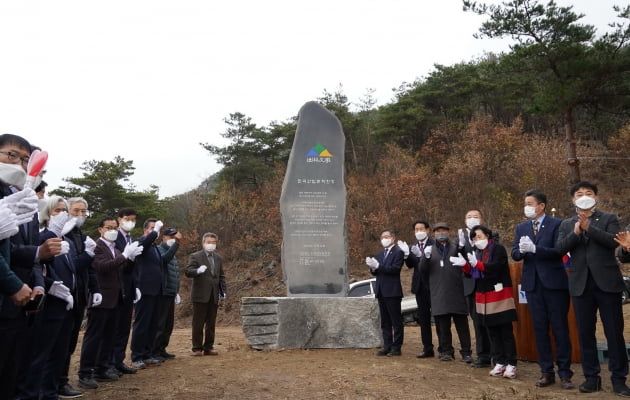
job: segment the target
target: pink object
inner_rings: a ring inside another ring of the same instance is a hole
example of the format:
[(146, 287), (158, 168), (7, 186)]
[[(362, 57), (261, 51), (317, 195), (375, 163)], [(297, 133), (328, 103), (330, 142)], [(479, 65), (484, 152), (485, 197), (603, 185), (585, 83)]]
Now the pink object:
[(48, 157), (48, 152), (36, 150), (31, 153), (28, 165), (27, 166), (27, 178), (24, 187), (30, 187), (34, 189), (35, 180), (43, 169), (47, 161)]

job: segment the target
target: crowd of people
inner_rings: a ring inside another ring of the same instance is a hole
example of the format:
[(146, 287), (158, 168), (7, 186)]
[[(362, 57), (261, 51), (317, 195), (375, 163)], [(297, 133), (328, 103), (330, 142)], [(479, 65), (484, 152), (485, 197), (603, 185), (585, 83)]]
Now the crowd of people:
[[(510, 255), (513, 260), (522, 261), (521, 288), (525, 293), (532, 320), (541, 376), (534, 384), (540, 388), (556, 384), (556, 373), (563, 389), (573, 389), (571, 362), (572, 346), (569, 335), (568, 313), (571, 300), (575, 311), (584, 381), (577, 386), (580, 393), (592, 393), (602, 390), (596, 335), (596, 320), (599, 312), (608, 347), (608, 362), (613, 392), (621, 396), (630, 397), (630, 388), (625, 384), (628, 373), (628, 357), (625, 344), (621, 294), (625, 287), (618, 261), (630, 263), (630, 225), (622, 232), (617, 216), (599, 210), (598, 186), (583, 180), (570, 188), (570, 196), (576, 210), (573, 217), (562, 220), (546, 214), (547, 196), (540, 190), (530, 190), (524, 194), (524, 214), (527, 220), (517, 225)], [(403, 264), (413, 270), (411, 290), (416, 296), (422, 348), (417, 357), (423, 359), (438, 356), (440, 361), (452, 361), (456, 358), (451, 329), (453, 323), (459, 339), (461, 360), (477, 368), (489, 368), (489, 375), (513, 379), (517, 377), (517, 356), (513, 325), (517, 318), (507, 250), (500, 242), (498, 233), (485, 226), (481, 210), (472, 209), (465, 213), (465, 226), (452, 235), (448, 224), (440, 221), (432, 226), (425, 219), (413, 222), (415, 239), (412, 245), (398, 239), (394, 229), (384, 229), (379, 236), (383, 250), (373, 257), (366, 257), (366, 264), (376, 279), (375, 292), (380, 311), (383, 348), (377, 352), (377, 356), (400, 356), (404, 338), (403, 320), (401, 314), (402, 289), (400, 275)], [(473, 355), (469, 317), (474, 327), (476, 359)], [(433, 347), (432, 319), (438, 340), (437, 353)]]
[[(77, 346), (81, 326), (87, 313), (87, 323), (79, 355), (78, 386), (82, 389), (97, 389), (100, 382), (114, 382), (141, 369), (159, 365), (176, 356), (166, 351), (174, 325), (174, 306), (182, 301), (179, 295), (180, 269), (176, 256), (183, 235), (175, 228), (163, 228), (163, 222), (155, 218), (147, 218), (142, 225), (143, 233), (140, 237), (131, 237), (138, 214), (133, 208), (121, 207), (117, 215), (104, 217), (98, 223), (98, 237), (92, 238), (80, 230), (89, 214), (87, 201), (82, 197), (64, 198), (56, 195), (45, 196), (45, 183), (38, 177), (33, 188), (26, 184), (26, 171), (31, 153), (37, 149), (21, 136), (0, 134), (0, 294), (0, 400), (52, 399), (81, 397), (83, 392), (69, 384), (70, 360)], [(226, 289), (222, 258), (216, 253), (217, 235), (207, 232), (201, 239), (202, 249), (190, 255), (184, 274), (193, 280), (191, 295), (193, 306), (192, 355), (218, 355), (213, 346), (217, 310), (225, 298)], [(125, 361), (130, 336), (131, 361)]]

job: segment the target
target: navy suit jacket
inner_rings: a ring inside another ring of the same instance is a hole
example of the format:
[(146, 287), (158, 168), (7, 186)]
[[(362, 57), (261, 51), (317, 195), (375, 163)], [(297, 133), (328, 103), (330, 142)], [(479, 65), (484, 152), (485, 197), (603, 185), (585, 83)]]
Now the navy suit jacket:
[[(540, 281), (545, 289), (568, 289), (568, 278), (562, 260), (562, 255), (555, 247), (560, 225), (562, 221), (559, 219), (546, 214), (537, 233), (534, 237), (532, 220), (524, 221), (516, 227), (515, 236), (511, 252), (511, 257), (516, 261), (523, 261), (521, 284), (522, 291), (534, 291), (536, 284), (536, 276), (538, 276)], [(528, 236), (536, 246), (536, 253), (529, 253), (521, 254), (519, 248), (519, 243), (522, 237)]]
[(579, 235), (574, 234), (574, 227), (577, 220), (577, 216), (562, 221), (555, 247), (562, 254), (570, 252), (571, 257), (570, 261), (569, 288), (571, 296), (581, 296), (585, 289), (589, 272), (599, 289), (605, 292), (621, 293), (625, 288), (621, 272), (615, 256), (615, 250), (618, 245), (614, 240), (615, 235), (620, 231), (620, 225), (616, 215), (595, 210), (590, 218), (590, 225), (588, 231)]
[(148, 235), (143, 236), (138, 239), (139, 244), (144, 248), (141, 254), (135, 258), (135, 265), (133, 274), (135, 287), (140, 289), (142, 295), (150, 295), (154, 296), (161, 295), (162, 291), (162, 271), (163, 259), (158, 249), (153, 243), (159, 234), (152, 230)]
[[(123, 298), (132, 300), (135, 299), (135, 288), (133, 272), (135, 266), (135, 262), (128, 261), (128, 268), (124, 269), (122, 274), (123, 288)], [(121, 252), (126, 248), (127, 242), (125, 236), (119, 228), (118, 235), (115, 242), (115, 248)], [(130, 240), (134, 242), (134, 240), (130, 235)]]
[[(76, 258), (76, 250), (72, 241), (68, 241), (70, 249), (68, 253), (63, 255), (55, 256), (49, 259), (40, 260), (41, 264), (45, 267), (46, 271), (45, 282), (47, 290), (52, 285), (54, 281), (62, 281), (65, 286), (69, 288), (74, 298), (75, 305), (76, 304), (77, 292), (77, 270), (74, 261)], [(54, 319), (59, 318), (64, 318), (67, 314), (69, 310), (66, 310), (67, 302), (52, 295), (47, 295), (44, 307), (46, 317)], [(47, 239), (58, 237), (46, 228), (39, 234), (41, 243), (44, 243)]]
[(375, 256), (376, 259), (379, 263), (379, 268), (371, 273), (376, 276), (376, 285), (375, 292), (377, 298), (382, 297), (403, 297), (403, 292), (400, 277), (401, 268), (404, 262), (404, 253), (397, 245), (393, 245), (390, 249), (388, 256), (384, 258), (386, 250), (382, 251)]

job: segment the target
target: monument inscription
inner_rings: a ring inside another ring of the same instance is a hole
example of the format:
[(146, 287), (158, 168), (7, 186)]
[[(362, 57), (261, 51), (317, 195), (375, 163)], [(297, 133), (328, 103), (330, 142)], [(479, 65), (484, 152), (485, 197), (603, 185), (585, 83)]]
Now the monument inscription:
[(340, 122), (334, 115), (316, 102), (308, 102), (300, 109), (297, 128), (283, 184), (280, 202), (283, 232), (282, 263), (287, 289), (287, 296), (302, 297), (345, 296), (347, 291), (347, 246), (345, 230), (346, 196), (344, 177), (344, 157), (345, 139)]

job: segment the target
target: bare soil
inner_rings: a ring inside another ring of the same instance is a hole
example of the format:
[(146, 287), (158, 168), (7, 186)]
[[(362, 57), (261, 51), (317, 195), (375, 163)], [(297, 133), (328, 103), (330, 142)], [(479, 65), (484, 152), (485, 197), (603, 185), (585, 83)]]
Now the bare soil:
[[(412, 326), (405, 327), (405, 342), (400, 357), (375, 357), (376, 349), (338, 349), (257, 351), (250, 348), (239, 326), (219, 326), (217, 330), (217, 356), (190, 357), (190, 328), (179, 328), (174, 331), (168, 350), (178, 357), (161, 365), (140, 371), (134, 375), (125, 375), (118, 382), (102, 383), (97, 390), (86, 390), (85, 399), (291, 399), (485, 399), (562, 399), (613, 398), (607, 365), (602, 363), (602, 376), (605, 392), (592, 395), (578, 394), (577, 390), (562, 390), (558, 384), (547, 388), (537, 388), (533, 383), (540, 377), (537, 363), (518, 361), (518, 379), (495, 378), (488, 375), (489, 369), (476, 369), (460, 361), (443, 362), (436, 359), (418, 359), (414, 356), (420, 351), (419, 328)], [(577, 363), (573, 368), (575, 386), (582, 382), (581, 366)], [(626, 319), (630, 314), (630, 305), (626, 305), (623, 312)], [(602, 329), (598, 327), (598, 339), (603, 340)], [(630, 340), (630, 329), (626, 328), (625, 338)], [(76, 359), (70, 372), (76, 371)]]

